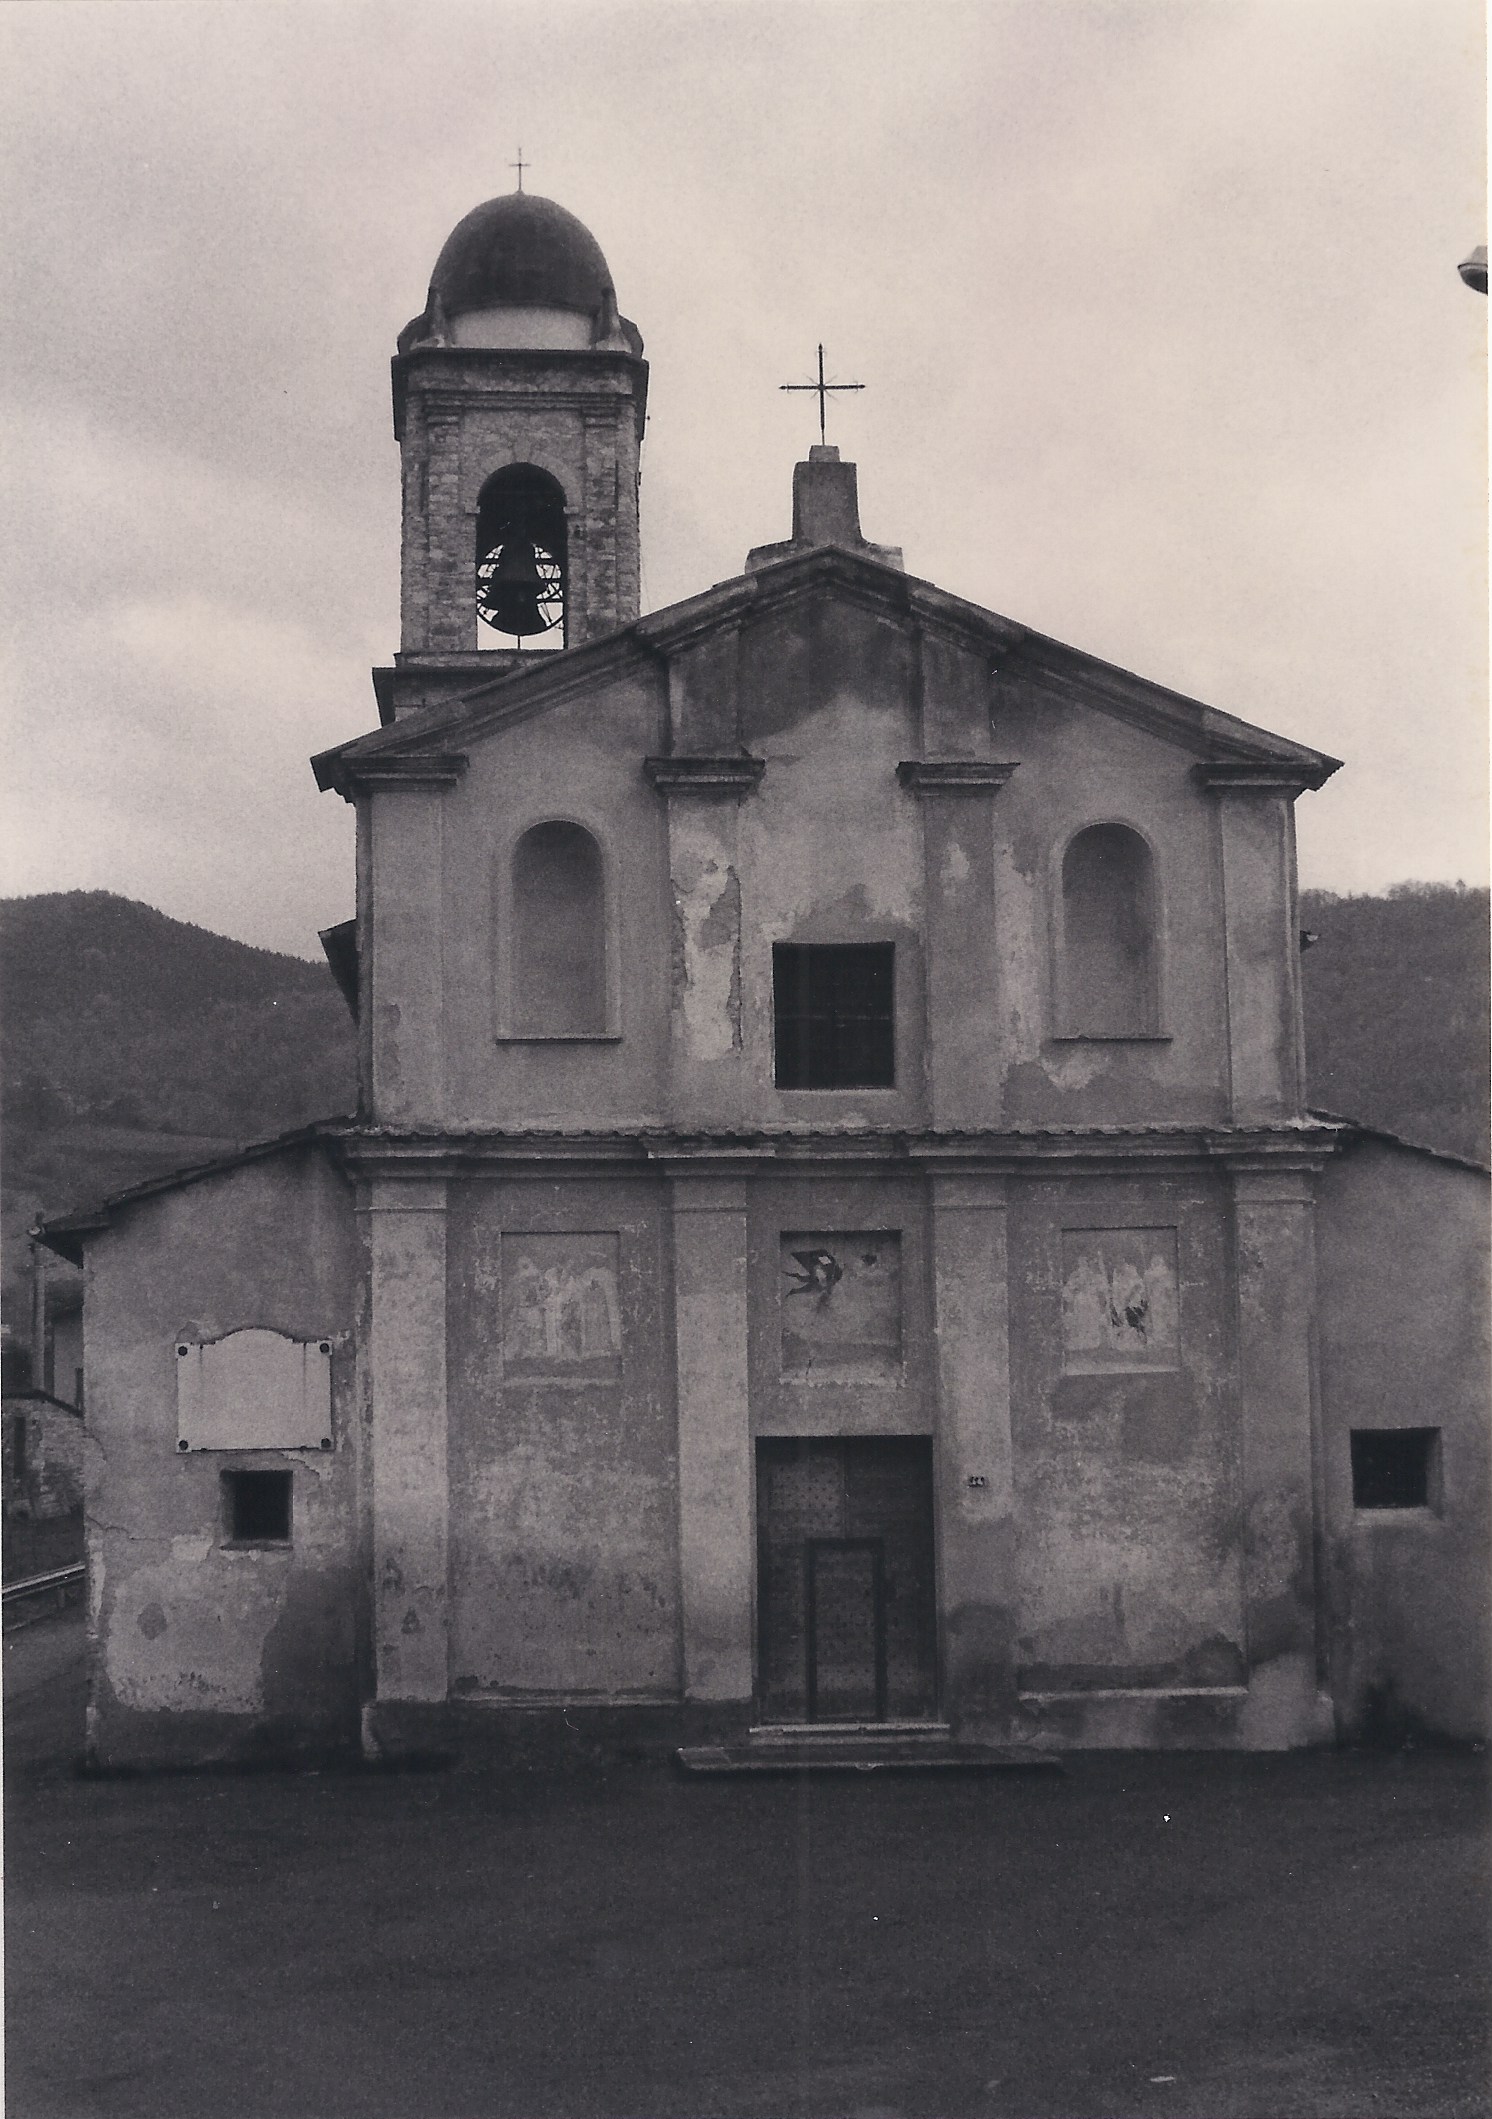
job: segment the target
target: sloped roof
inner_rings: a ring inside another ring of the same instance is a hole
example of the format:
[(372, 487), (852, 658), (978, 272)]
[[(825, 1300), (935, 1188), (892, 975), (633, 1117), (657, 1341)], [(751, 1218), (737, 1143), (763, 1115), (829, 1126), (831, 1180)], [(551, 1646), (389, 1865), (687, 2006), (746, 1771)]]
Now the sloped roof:
[(806, 549), (646, 616), (595, 641), (480, 680), (454, 698), (319, 754), (311, 761), (319, 787), (348, 795), (363, 772), (416, 770), (418, 764), (457, 777), (465, 745), (639, 666), (654, 665), (711, 632), (818, 597), (835, 597), (957, 637), (990, 656), (993, 670), (1038, 680), (1044, 688), (1142, 727), (1219, 768), (1220, 776), (1248, 777), (1250, 769), (1303, 788), (1319, 788), (1342, 762), (1103, 661), (907, 574), (865, 551), (824, 544)]
[(1342, 1141), (1346, 1148), (1361, 1140), (1375, 1141), (1424, 1158), (1484, 1176), (1492, 1176), (1492, 1168), (1477, 1159), (1411, 1139), (1385, 1127), (1313, 1106), (1309, 1115), (1314, 1119), (1343, 1128)]
[(106, 1197), (93, 1206), (42, 1219), (32, 1233), (55, 1254), (81, 1266), (85, 1238), (106, 1228), (116, 1211), (159, 1194), (173, 1191), (337, 1136), (356, 1123), (347, 1116), (314, 1121), (282, 1133), (228, 1150), (220, 1155), (147, 1178)]

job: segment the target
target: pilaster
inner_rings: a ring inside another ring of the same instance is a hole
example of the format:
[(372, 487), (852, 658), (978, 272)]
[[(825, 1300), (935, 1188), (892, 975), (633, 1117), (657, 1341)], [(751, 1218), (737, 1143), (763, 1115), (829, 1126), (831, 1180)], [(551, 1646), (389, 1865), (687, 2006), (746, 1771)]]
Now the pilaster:
[(448, 1498), (446, 1376), (446, 1219), (448, 1171), (426, 1164), (418, 1169), (367, 1172), (360, 1209), (366, 1217), (370, 1281), (370, 1311), (366, 1347), (371, 1446), (368, 1465), (373, 1545), (373, 1627), (376, 1699), (388, 1703), (443, 1703), (448, 1693)]
[(1204, 764), (1193, 769), (1200, 783), (1217, 798), (1224, 910), (1226, 978), (1232, 1119), (1237, 1125), (1297, 1117), (1303, 1105), (1298, 950), (1294, 903), (1293, 798), (1306, 783), (1298, 769)]
[(444, 1109), (443, 880), (443, 788), (458, 776), (463, 760), (395, 759), (382, 775), (374, 763), (360, 771), (359, 784), (372, 793), (367, 805), (370, 885), (363, 916), (367, 930), (368, 1027), (371, 1079), (371, 1116), (380, 1124), (438, 1125)]
[(1010, 1380), (1006, 1183), (998, 1176), (969, 1172), (932, 1175), (930, 1182), (934, 1315), (937, 1355), (937, 1492), (944, 1707), (956, 1731), (993, 1733), (1007, 1728), (1014, 1709), (1017, 1588)]
[(1314, 1189), (1309, 1169), (1233, 1168), (1246, 1649), (1250, 1692), (1240, 1734), (1251, 1748), (1273, 1749), (1326, 1740), (1331, 1736), (1331, 1706), (1324, 1692), (1323, 1641), (1318, 1635), (1320, 1548), (1315, 1312)]
[(749, 1704), (752, 1694), (753, 1478), (748, 1369), (747, 1179), (675, 1170), (671, 1173), (678, 1426), (678, 1461), (684, 1698), (692, 1704)]
[(920, 798), (923, 822), (925, 892), (926, 1008), (925, 1069), (931, 1125), (941, 1129), (988, 1127), (999, 1123), (1001, 1098), (999, 957), (997, 952), (993, 799), (1015, 769), (1013, 764), (974, 759), (902, 761), (897, 777)]

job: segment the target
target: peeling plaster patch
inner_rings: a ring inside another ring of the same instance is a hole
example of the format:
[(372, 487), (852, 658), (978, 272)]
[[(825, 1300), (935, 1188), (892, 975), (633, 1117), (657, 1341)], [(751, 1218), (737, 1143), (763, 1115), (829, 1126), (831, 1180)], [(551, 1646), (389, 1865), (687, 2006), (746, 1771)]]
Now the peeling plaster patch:
[(674, 877), (676, 916), (682, 938), (683, 978), (679, 999), (686, 1049), (695, 1060), (726, 1059), (741, 1043), (739, 968), (740, 890), (735, 868), (711, 858), (702, 863), (693, 882), (687, 881), (685, 863)]
[(740, 905), (739, 883), (735, 870), (728, 865), (725, 870), (725, 886), (699, 928), (699, 941), (702, 947), (713, 950), (723, 947), (733, 947), (739, 927)]
[(1061, 1053), (1044, 1055), (1043, 1064), (1048, 1077), (1056, 1087), (1065, 1091), (1084, 1089), (1107, 1071), (1109, 1062), (1107, 1053), (1097, 1048), (1083, 1046), (1064, 1049)]
[(955, 901), (963, 892), (963, 887), (968, 881), (972, 872), (971, 864), (962, 846), (954, 842), (946, 846), (940, 872), (940, 887), (945, 897)]
[(120, 1706), (137, 1710), (205, 1709), (238, 1714), (257, 1714), (263, 1707), (262, 1666), (265, 1643), (279, 1611), (279, 1579), (228, 1560), (200, 1568), (184, 1579), (175, 1561), (139, 1569), (116, 1592), (111, 1633), (110, 1680)]

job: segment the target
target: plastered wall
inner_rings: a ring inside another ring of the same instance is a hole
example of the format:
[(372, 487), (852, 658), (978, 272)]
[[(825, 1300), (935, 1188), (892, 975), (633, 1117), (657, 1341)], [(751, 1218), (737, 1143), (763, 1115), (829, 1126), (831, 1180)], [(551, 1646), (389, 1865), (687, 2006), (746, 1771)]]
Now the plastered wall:
[[(1194, 780), (1195, 754), (1033, 678), (992, 678), (978, 653), (916, 632), (894, 614), (825, 596), (768, 610), (651, 669), (644, 664), (470, 742), (467, 773), (449, 789), (382, 792), (370, 804), (374, 1112), (395, 1123), (750, 1125), (791, 1120), (879, 1125), (1208, 1124), (1289, 1117), (1299, 1109), (1291, 819), (1283, 796), (1210, 795)], [(524, 828), (553, 817), (584, 824), (600, 842), (607, 872), (609, 1042), (515, 1039), (510, 893), (511, 848)], [(1061, 860), (1074, 832), (1099, 822), (1125, 823), (1151, 846), (1159, 933), (1159, 1030), (1145, 1039), (1061, 1036)], [(897, 944), (897, 1083), (891, 1091), (779, 1092), (772, 1081), (771, 945), (784, 941), (889, 940)], [(643, 759), (702, 747), (766, 761), (760, 780), (736, 799), (649, 787)], [(1015, 764), (1005, 784), (972, 794), (919, 791), (898, 779), (898, 764), (925, 757)]]
[(679, 1681), (678, 1503), (662, 1191), (656, 1180), (580, 1178), (549, 1183), (474, 1173), (453, 1183), (448, 1211), (448, 1285), (451, 1675), (455, 1695), (520, 1703), (544, 1698), (620, 1702), (675, 1698)]
[[(663, 806), (643, 777), (640, 763), (663, 738), (661, 682), (640, 675), (594, 696), (567, 700), (473, 751), (467, 776), (442, 798), (443, 1116), (452, 1122), (605, 1126), (660, 1121), (668, 1043), (668, 928), (666, 822)], [(525, 829), (553, 817), (584, 825), (601, 847), (606, 897), (608, 1002), (614, 1035), (597, 1041), (527, 1040), (512, 1034), (511, 883), (513, 849)], [(381, 960), (374, 976), (396, 995), (405, 963), (396, 943), (392, 961)], [(378, 874), (377, 892), (399, 889), (398, 879)], [(382, 798), (396, 808), (408, 796)]]
[[(1489, 1463), (1489, 1182), (1486, 1174), (1366, 1137), (1331, 1165), (1321, 1181), (1317, 1229), (1323, 1429), (1323, 1474), (1328, 1545), (1332, 1669), (1339, 1728), (1344, 1735), (1481, 1737), (1492, 1734), (1492, 1641), (1489, 1637), (1487, 1534), (1492, 1485)], [(1432, 1426), (1441, 1432), (1435, 1496), (1426, 1509), (1362, 1510), (1353, 1507), (1351, 1430)]]
[(1023, 1691), (1070, 1693), (1099, 1689), (1240, 1686), (1246, 1679), (1238, 1414), (1229, 1297), (1232, 1278), (1225, 1203), (1210, 1184), (1114, 1180), (1033, 1185), (1013, 1199), (1011, 1217), (1011, 1344), (1016, 1516), (1019, 1527), (1018, 1677)]
[[(87, 1524), (91, 1630), (95, 1648), (89, 1709), (89, 1749), (104, 1763), (214, 1757), (353, 1740), (363, 1679), (354, 1465), (358, 1442), (352, 1342), (356, 1252), (350, 1191), (319, 1148), (291, 1151), (139, 1202), (90, 1245), (85, 1313)], [(333, 1448), (329, 1451), (177, 1451), (176, 1346), (187, 1341), (216, 1339), (247, 1326), (333, 1343)], [(293, 1537), (289, 1545), (233, 1549), (226, 1530), (221, 1473), (237, 1467), (290, 1469), (293, 1483)]]

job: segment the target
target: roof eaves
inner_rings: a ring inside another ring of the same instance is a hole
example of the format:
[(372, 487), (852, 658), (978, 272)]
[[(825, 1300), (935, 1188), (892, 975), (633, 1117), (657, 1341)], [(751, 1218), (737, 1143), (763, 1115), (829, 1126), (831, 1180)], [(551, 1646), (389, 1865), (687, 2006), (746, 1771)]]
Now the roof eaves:
[(116, 1213), (155, 1196), (185, 1187), (320, 1140), (335, 1138), (356, 1123), (349, 1115), (318, 1120), (261, 1141), (252, 1142), (213, 1158), (147, 1179), (107, 1197), (91, 1207), (40, 1221), (30, 1233), (39, 1241), (73, 1264), (83, 1264), (83, 1239), (107, 1229)]
[(1084, 703), (1101, 706), (1124, 720), (1193, 750), (1200, 760), (1277, 763), (1298, 768), (1306, 785), (1318, 788), (1343, 762), (1115, 665), (1047, 635), (1029, 633), (1020, 660), (1020, 669), (1067, 692)]
[(1426, 1158), (1486, 1176), (1492, 1176), (1492, 1166), (1473, 1158), (1413, 1140), (1387, 1128), (1313, 1107), (1311, 1116), (1343, 1127), (1346, 1145), (1356, 1139), (1377, 1140)]
[(478, 735), (493, 726), (520, 719), (581, 690), (633, 659), (646, 644), (635, 638), (636, 626), (628, 626), (581, 646), (533, 660), (540, 667), (510, 672), (481, 682), (445, 701), (313, 756), (310, 762), (320, 790), (344, 792), (354, 775), (346, 770), (367, 761), (436, 751), (451, 738)]

